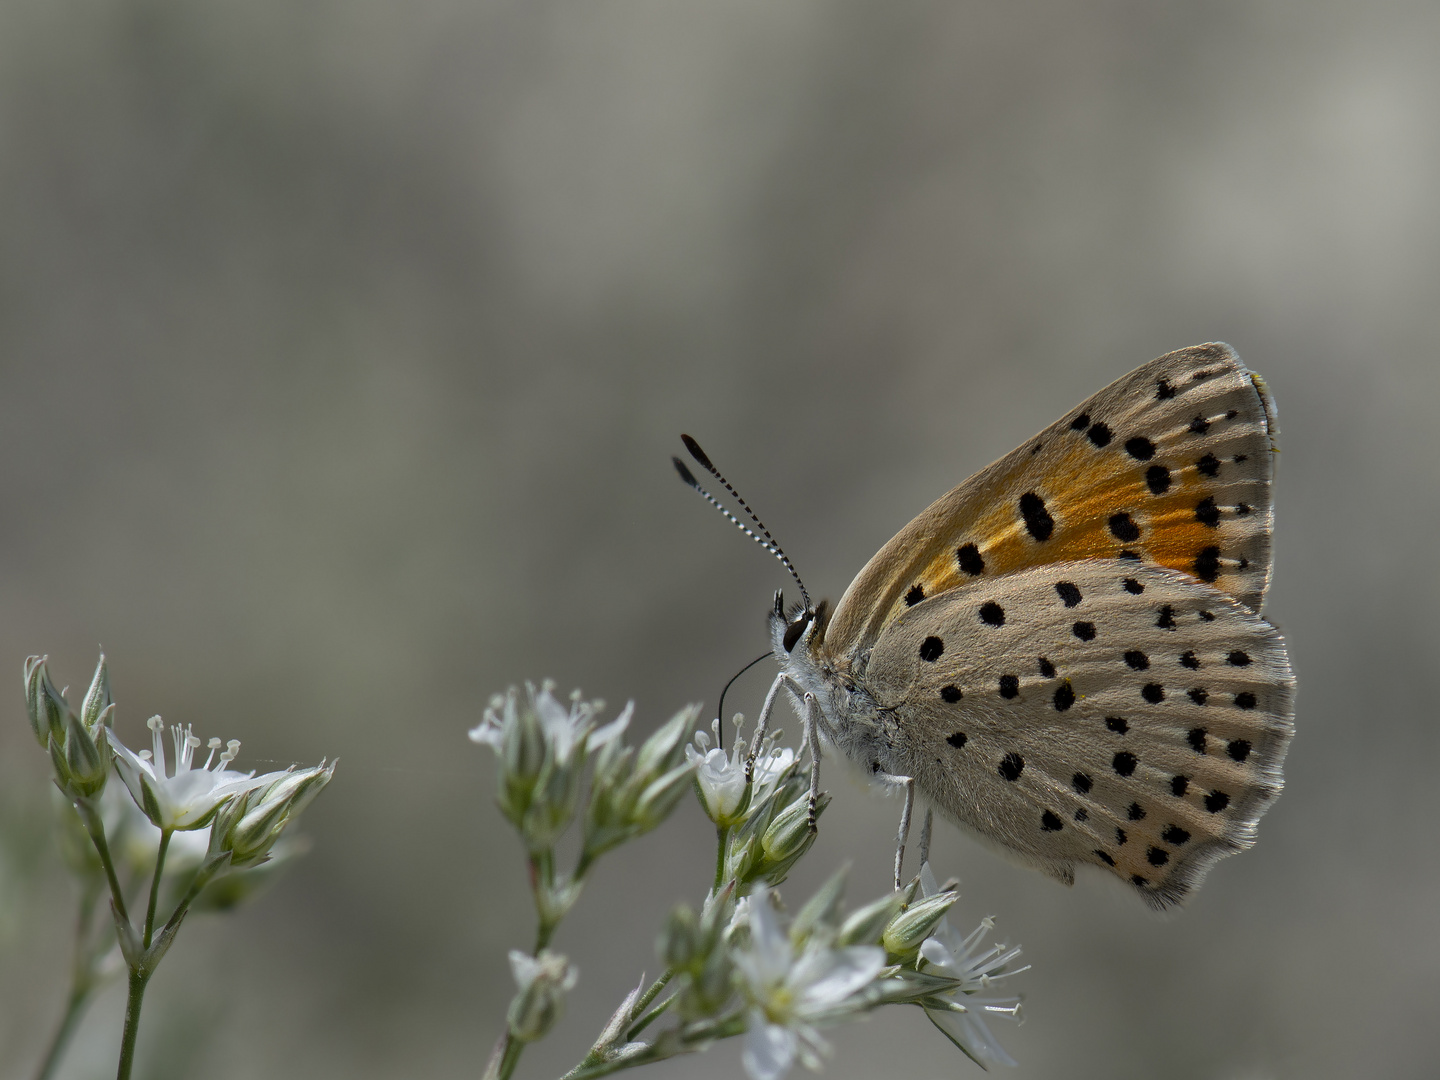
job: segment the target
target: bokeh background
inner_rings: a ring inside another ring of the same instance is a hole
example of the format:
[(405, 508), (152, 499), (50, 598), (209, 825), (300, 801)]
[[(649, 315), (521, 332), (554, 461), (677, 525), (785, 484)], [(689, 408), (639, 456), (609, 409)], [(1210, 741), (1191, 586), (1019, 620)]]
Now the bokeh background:
[[(152, 712), (243, 743), (242, 764), (342, 759), (335, 784), (305, 817), (314, 852), (267, 896), (232, 919), (194, 919), (148, 995), (139, 1072), (148, 1078), (477, 1077), (512, 988), (504, 953), (532, 936), (519, 847), (494, 812), (492, 759), (463, 738), (493, 690), (543, 675), (637, 709), (642, 732), (720, 683), (764, 648), (763, 614), (783, 571), (677, 483), (668, 460), (683, 429), (699, 437), (781, 537), (816, 594), (836, 598), (868, 556), (928, 501), (1138, 363), (1179, 346), (1226, 339), (1271, 383), (1282, 417), (1275, 577), (1266, 612), (1288, 635), (1300, 689), (1287, 786), (1251, 853), (1221, 863), (1187, 912), (1163, 921), (1097, 877), (1065, 889), (942, 830), (934, 861), (964, 881), (959, 923), (990, 913), (1027, 951), (1027, 1024), (999, 1031), (1027, 1077), (1423, 1077), (1440, 1068), (1440, 864), (1435, 805), (1440, 508), (1440, 6), (1415, 2), (776, 3), (195, 0), (6, 0), (0, 11), (0, 660), (11, 678), (0, 735), (0, 1076), (28, 1077), (61, 1005), (73, 895), (47, 837), (47, 768), (22, 719), (20, 668), (27, 653), (49, 652), (57, 680), (83, 688), (101, 644), (111, 660), (121, 733), (137, 743)], [(653, 933), (672, 903), (704, 894), (713, 834), (690, 802), (658, 833), (603, 862), (557, 941), (583, 973), (563, 1026), (525, 1057), (519, 1076), (553, 1077), (574, 1062), (653, 954)], [(884, 891), (896, 806), (832, 768), (826, 829), (788, 891), (796, 899), (848, 858), (855, 901)], [(828, 1077), (979, 1075), (915, 1010), (893, 1010), (838, 1033)], [(100, 1000), (62, 1073), (73, 1080), (112, 1074), (123, 994)], [(739, 1075), (737, 1046), (652, 1069), (659, 1077)], [(753, 713), (768, 675), (755, 673), (728, 706)]]

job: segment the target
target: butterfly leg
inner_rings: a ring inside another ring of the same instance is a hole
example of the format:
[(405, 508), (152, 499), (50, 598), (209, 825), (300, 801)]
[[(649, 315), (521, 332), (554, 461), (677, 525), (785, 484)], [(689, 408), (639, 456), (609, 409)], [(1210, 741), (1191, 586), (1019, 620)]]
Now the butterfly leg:
[(808, 796), (808, 825), (811, 833), (815, 833), (817, 829), (820, 758), (819, 733), (818, 728), (824, 717), (818, 702), (812, 693), (806, 691), (804, 698), (806, 709), (804, 739), (811, 756), (810, 781)]
[(755, 762), (767, 733), (772, 710), (779, 691), (786, 680), (785, 673), (780, 673), (775, 679), (765, 697), (753, 737), (752, 744), (747, 755), (745, 769), (746, 784), (752, 783)]
[(933, 822), (933, 808), (927, 807), (919, 841), (919, 858), (922, 869), (929, 860), (929, 853)]
[(903, 859), (911, 824), (914, 802), (914, 779), (909, 777), (895, 776), (882, 773), (875, 777), (882, 782), (904, 787), (905, 796), (897, 838), (897, 847), (894, 867), (895, 889), (901, 888)]

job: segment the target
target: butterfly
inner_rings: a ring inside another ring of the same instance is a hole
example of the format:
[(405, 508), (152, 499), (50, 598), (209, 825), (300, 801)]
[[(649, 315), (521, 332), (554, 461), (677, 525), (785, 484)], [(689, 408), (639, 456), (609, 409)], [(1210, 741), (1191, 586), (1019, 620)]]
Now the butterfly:
[[(783, 688), (804, 721), (812, 759), (812, 796), (818, 788), (819, 733), (873, 777), (907, 790), (896, 867), (897, 881), (914, 794), (1003, 853), (1071, 885), (1076, 865), (1090, 864), (1119, 877), (1156, 909), (1184, 903), (1218, 859), (1253, 845), (1258, 821), (1282, 789), (1282, 764), (1293, 729), (1294, 683), (1283, 639), (1259, 613), (1271, 574), (1272, 478), (1276, 439), (1275, 408), (1266, 386), (1226, 344), (1211, 343), (1171, 352), (1132, 371), (930, 505), (873, 556), (834, 606), (805, 602), (787, 612), (779, 592), (769, 616), (771, 643), (781, 666), (760, 721)], [(686, 439), (697, 459), (725, 483), (693, 440)], [(756, 517), (765, 544), (793, 568)]]

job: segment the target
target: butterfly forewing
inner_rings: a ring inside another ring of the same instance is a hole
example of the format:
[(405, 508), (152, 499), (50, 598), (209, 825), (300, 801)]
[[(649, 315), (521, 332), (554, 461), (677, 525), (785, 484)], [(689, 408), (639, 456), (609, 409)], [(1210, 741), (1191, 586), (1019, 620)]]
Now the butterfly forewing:
[(867, 564), (846, 592), (827, 631), (826, 652), (842, 660), (853, 655), (909, 607), (949, 590), (1045, 564), (1084, 559), (1123, 559), (1168, 567), (1227, 594), (1258, 612), (1270, 575), (1271, 491), (1274, 415), (1263, 385), (1225, 344), (1209, 344), (1181, 350), (1147, 363), (1098, 393), (1028, 442), (940, 498), (900, 532)]
[(887, 766), (914, 776), (922, 793), (952, 817), (1064, 881), (1071, 880), (1076, 862), (1100, 865), (1134, 886), (1156, 907), (1182, 902), (1216, 859), (1254, 843), (1256, 822), (1281, 787), (1281, 768), (1291, 729), (1293, 680), (1278, 631), (1233, 598), (1183, 573), (1124, 560), (1104, 559), (1061, 563), (972, 582), (906, 609), (882, 631), (858, 677), (892, 719), (886, 736), (896, 759)]

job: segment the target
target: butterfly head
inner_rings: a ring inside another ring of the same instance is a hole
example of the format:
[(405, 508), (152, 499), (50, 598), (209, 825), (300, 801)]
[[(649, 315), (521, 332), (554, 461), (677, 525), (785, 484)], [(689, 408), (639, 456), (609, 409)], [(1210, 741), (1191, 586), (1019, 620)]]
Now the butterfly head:
[(818, 649), (823, 639), (829, 616), (829, 602), (822, 600), (813, 610), (803, 604), (797, 604), (787, 613), (785, 608), (782, 591), (777, 591), (770, 619), (771, 636), (777, 656), (783, 658), (791, 654), (802, 642), (809, 653)]

